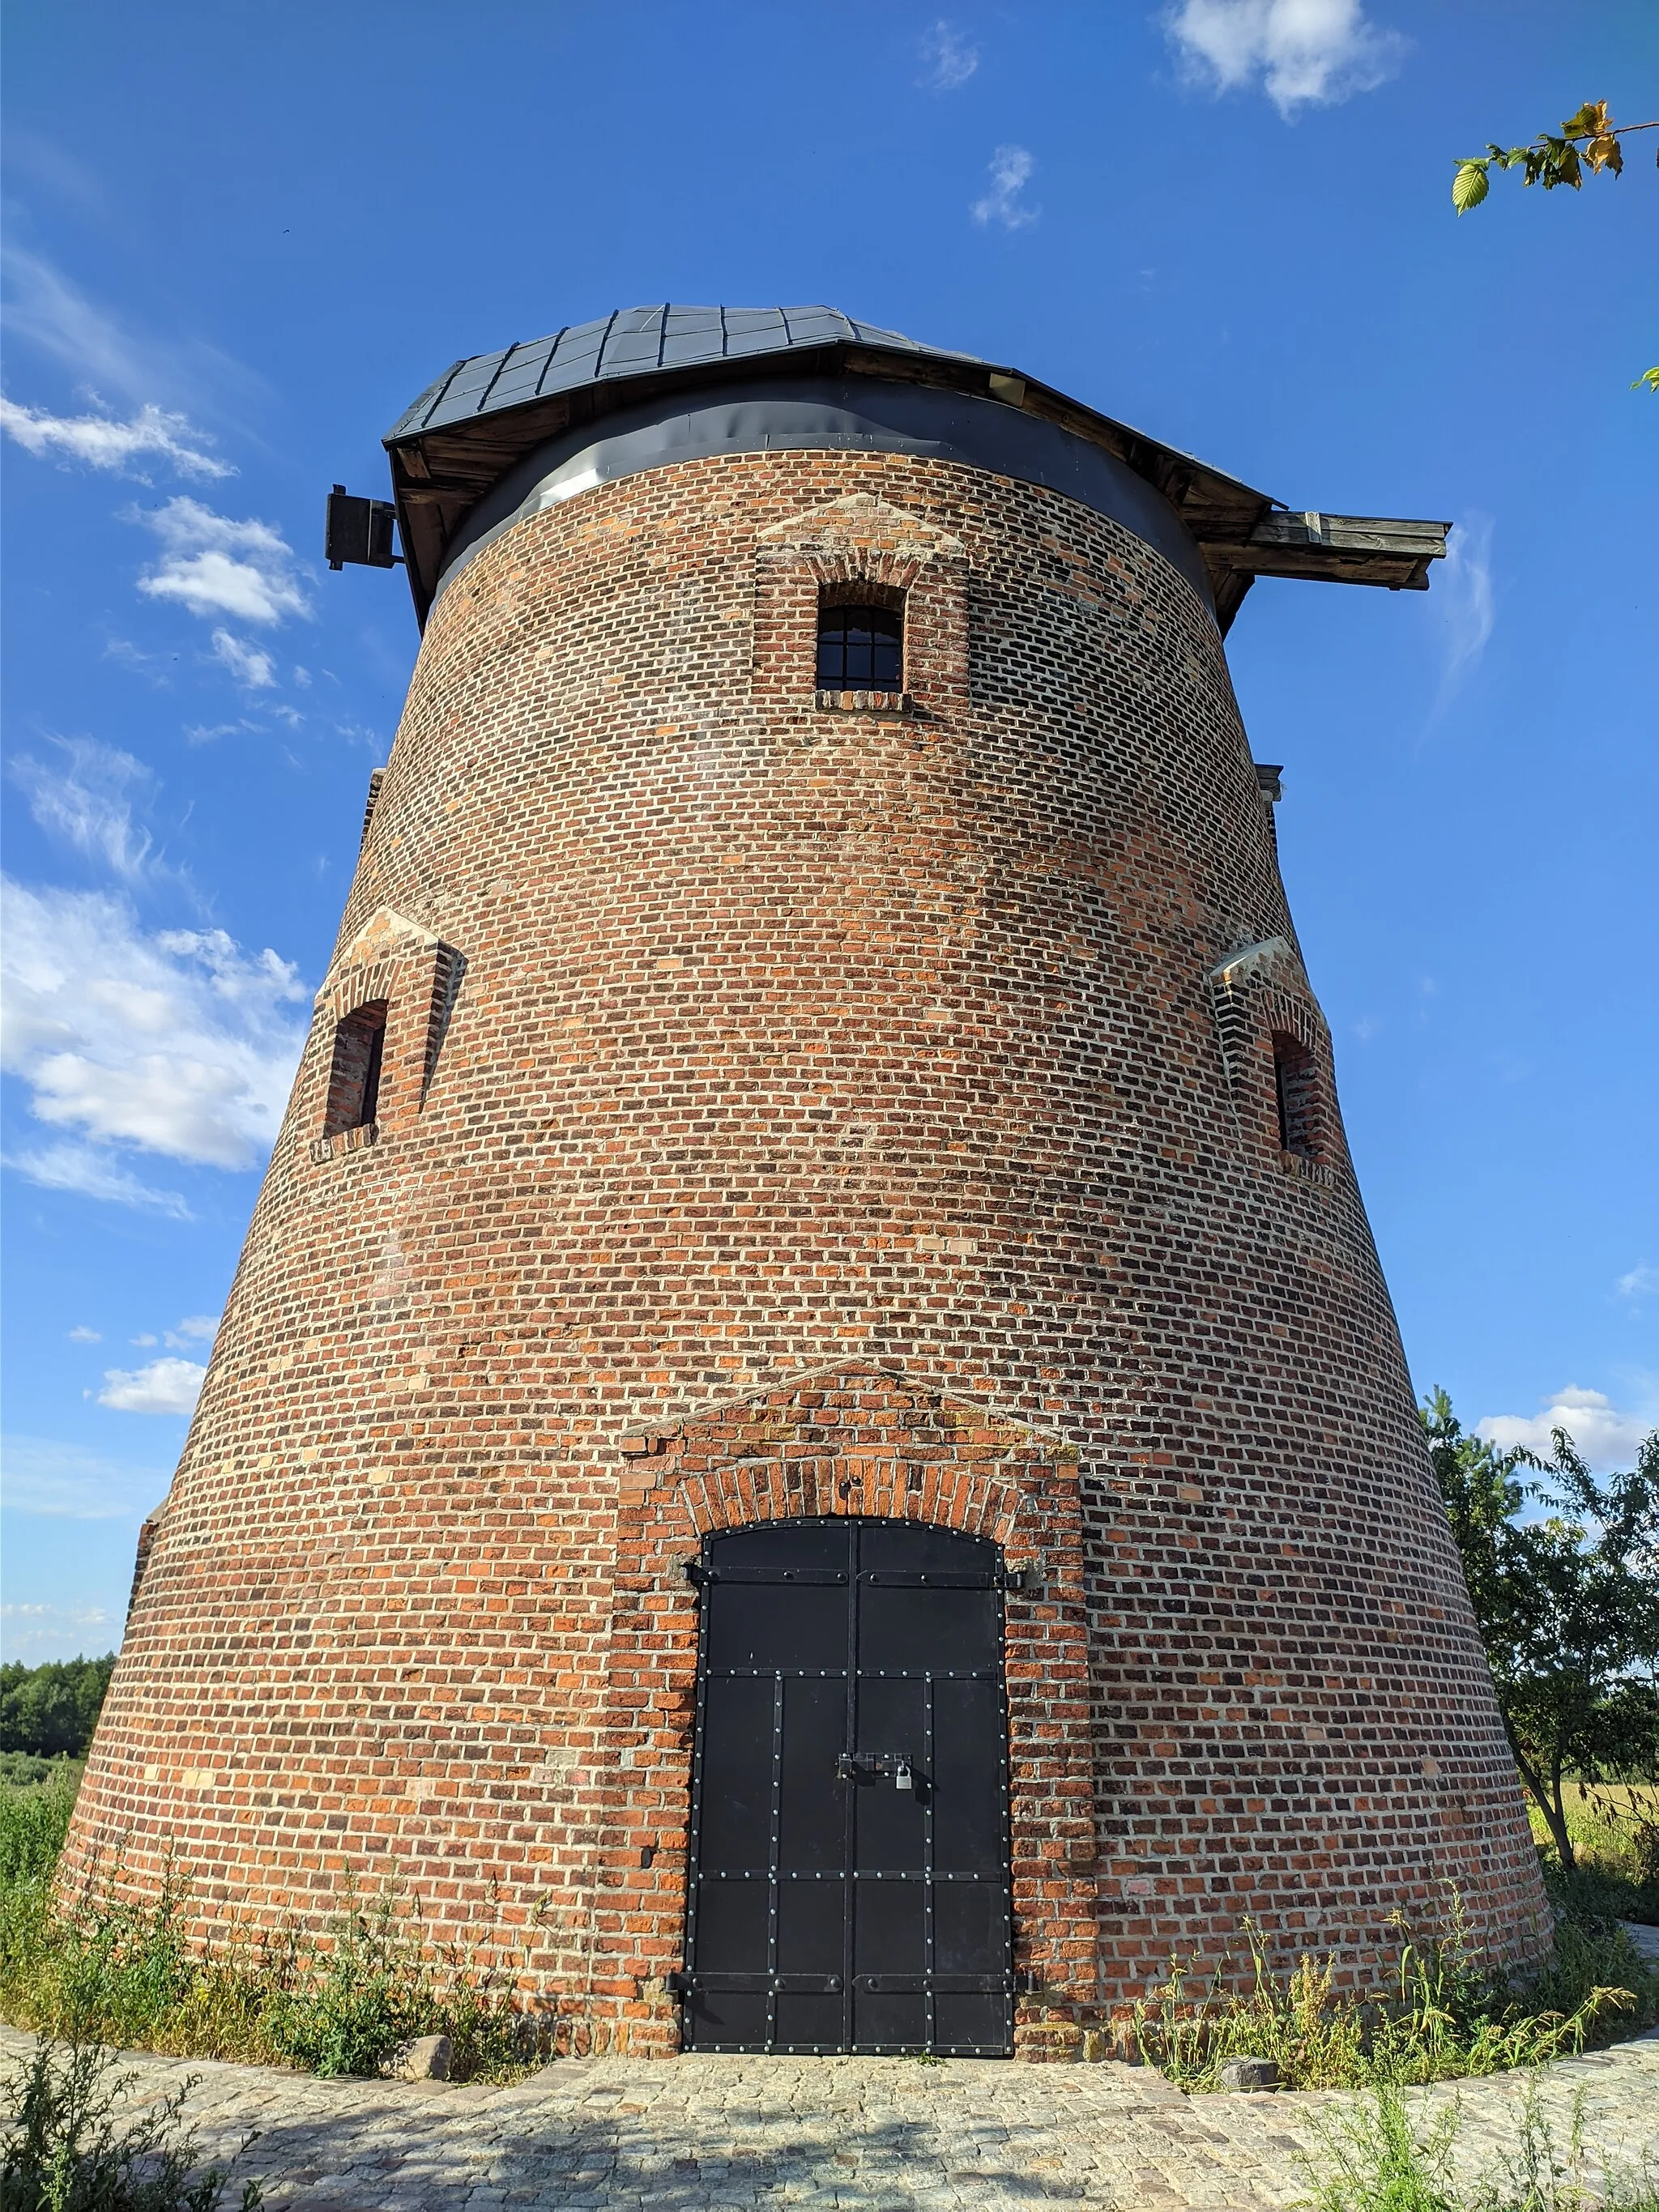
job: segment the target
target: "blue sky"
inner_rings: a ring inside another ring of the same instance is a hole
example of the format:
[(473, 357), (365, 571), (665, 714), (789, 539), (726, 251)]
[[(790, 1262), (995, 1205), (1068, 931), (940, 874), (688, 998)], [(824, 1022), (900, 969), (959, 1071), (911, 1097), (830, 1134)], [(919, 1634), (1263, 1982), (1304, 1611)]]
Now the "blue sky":
[(1281, 856), (1310, 969), (1334, 1029), (1346, 1120), (1419, 1390), (1444, 1382), (1466, 1419), (1531, 1437), (1553, 1404), (1605, 1466), (1659, 1415), (1659, 1179), (1655, 1173), (1656, 401), (1628, 388), (1659, 352), (1651, 285), (1659, 199), (1649, 136), (1623, 178), (1548, 197), (1500, 176), (1486, 208), (1457, 222), (1448, 200), (1453, 157), (1553, 126), (1583, 98), (1607, 97), (1620, 121), (1659, 116), (1659, 12), (1652, 5), (1258, 0), (1014, 7), (647, 5), (99, 5), (12, 9), (5, 60), (6, 1099), (5, 1652), (37, 1659), (118, 1642), (138, 1520), (166, 1488), (353, 865), (368, 772), (386, 758), (418, 638), (400, 575), (323, 568), (320, 505), (331, 482), (381, 490), (384, 428), (451, 361), (640, 301), (830, 302), (859, 317), (1019, 367), (1304, 507), (1455, 520), (1452, 553), (1427, 596), (1259, 583), (1229, 644), (1256, 757), (1285, 763)]

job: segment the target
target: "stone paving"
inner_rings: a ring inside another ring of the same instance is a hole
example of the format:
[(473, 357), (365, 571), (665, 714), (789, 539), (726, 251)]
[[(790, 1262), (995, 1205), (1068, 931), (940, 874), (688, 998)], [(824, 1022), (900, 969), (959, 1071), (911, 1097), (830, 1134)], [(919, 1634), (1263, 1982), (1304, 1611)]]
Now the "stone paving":
[[(204, 2154), (227, 2158), (250, 2128), (262, 2132), (235, 2175), (258, 2174), (273, 2212), (494, 2212), (534, 2207), (554, 2212), (728, 2212), (728, 2208), (823, 2206), (842, 2212), (981, 2212), (981, 2208), (1107, 2207), (1129, 2212), (1283, 2212), (1306, 2192), (1297, 2156), (1316, 2147), (1316, 2123), (1353, 2100), (1332, 2093), (1187, 2097), (1149, 2070), (1115, 2064), (1041, 2066), (990, 2062), (760, 2057), (559, 2061), (511, 2088), (318, 2079), (273, 2069), (131, 2055), (134, 2096), (151, 2100), (197, 2076), (186, 2108)], [(1546, 2069), (1538, 2077), (1541, 2105), (1564, 2146), (1579, 2100), (1593, 2168), (1659, 2169), (1659, 2035)], [(1413, 2094), (1417, 2101), (1462, 2101), (1465, 2179), (1472, 2179), (1515, 2149), (1524, 2081), (1509, 2075)], [(9, 2062), (31, 2047), (28, 2036), (0, 2028), (0, 2058)]]

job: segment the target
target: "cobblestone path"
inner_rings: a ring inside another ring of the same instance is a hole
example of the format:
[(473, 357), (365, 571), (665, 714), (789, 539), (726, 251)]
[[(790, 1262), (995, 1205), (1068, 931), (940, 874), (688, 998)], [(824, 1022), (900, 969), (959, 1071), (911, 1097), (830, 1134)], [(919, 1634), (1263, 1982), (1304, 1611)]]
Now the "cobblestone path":
[[(250, 2127), (262, 2134), (236, 2175), (259, 2174), (276, 2212), (506, 2212), (510, 2208), (714, 2212), (800, 2205), (868, 2212), (981, 2212), (981, 2208), (1114, 2207), (1123, 2212), (1281, 2212), (1305, 2191), (1296, 2154), (1315, 2145), (1314, 2121), (1350, 2100), (1333, 2094), (1186, 2097), (1150, 2071), (1111, 2063), (1049, 2067), (958, 2060), (929, 2066), (902, 2059), (704, 2058), (559, 2061), (513, 2088), (319, 2080), (279, 2070), (133, 2055), (134, 2095), (152, 2099), (198, 2075), (187, 2109), (204, 2154), (228, 2157)], [(1579, 2097), (1594, 2163), (1659, 2166), (1659, 2036), (1555, 2066), (1540, 2075), (1541, 2104), (1563, 2145)], [(1522, 2082), (1510, 2075), (1462, 2085), (1463, 2169), (1469, 2179), (1515, 2149)], [(13, 2061), (32, 2039), (0, 2027), (0, 2059)], [(1413, 2093), (1438, 2102), (1453, 2091)]]

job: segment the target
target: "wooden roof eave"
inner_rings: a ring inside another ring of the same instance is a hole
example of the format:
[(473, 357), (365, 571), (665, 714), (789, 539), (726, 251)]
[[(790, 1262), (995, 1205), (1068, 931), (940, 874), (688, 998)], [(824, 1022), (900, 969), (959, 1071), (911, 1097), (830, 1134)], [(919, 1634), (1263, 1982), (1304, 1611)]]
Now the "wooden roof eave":
[[(1443, 555), (1449, 524), (1334, 515), (1285, 509), (1264, 493), (1013, 371), (957, 357), (894, 351), (841, 342), (795, 353), (787, 372), (796, 375), (812, 366), (971, 392), (1038, 416), (1110, 453), (1170, 501), (1200, 548), (1224, 636), (1257, 574), (1363, 584), (1394, 589), (1426, 589), (1429, 562)], [(598, 382), (387, 441), (394, 501), (418, 618), (424, 625), (447, 549), (472, 507), (510, 470), (547, 440), (606, 416), (645, 393), (660, 397), (729, 382), (738, 364), (730, 360)]]

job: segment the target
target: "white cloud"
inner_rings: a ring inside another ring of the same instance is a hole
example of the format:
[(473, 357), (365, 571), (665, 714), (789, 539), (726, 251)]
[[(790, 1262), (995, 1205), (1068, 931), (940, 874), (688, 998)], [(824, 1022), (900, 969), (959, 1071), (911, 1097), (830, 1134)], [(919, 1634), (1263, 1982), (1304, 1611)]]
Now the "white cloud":
[(1011, 143), (997, 147), (988, 169), (993, 183), (989, 192), (969, 209), (974, 220), (984, 226), (994, 222), (1011, 232), (1036, 222), (1042, 210), (1024, 204), (1021, 195), (1035, 168), (1034, 157), (1024, 149)]
[(1634, 1298), (1659, 1295), (1659, 1269), (1644, 1263), (1637, 1266), (1618, 1279), (1615, 1289), (1621, 1297)]
[(101, 861), (128, 881), (135, 881), (146, 872), (152, 848), (150, 834), (134, 822), (134, 799), (154, 781), (149, 769), (130, 754), (92, 738), (49, 739), (68, 763), (61, 772), (27, 754), (15, 757), (9, 764), (14, 779), (26, 790), (35, 821), (88, 857)]
[(925, 72), (919, 81), (924, 88), (946, 93), (961, 88), (976, 72), (980, 58), (977, 49), (948, 21), (939, 18), (920, 40), (920, 52)]
[(1495, 626), (1495, 603), (1492, 566), (1492, 521), (1489, 516), (1473, 513), (1462, 520), (1449, 537), (1443, 574), (1437, 580), (1443, 635), (1444, 657), (1438, 705), (1443, 705), (1481, 659)]
[[(3, 901), (4, 1065), (29, 1085), (36, 1118), (76, 1129), (96, 1146), (125, 1146), (216, 1168), (239, 1169), (256, 1163), (277, 1129), (306, 1026), (293, 1008), (305, 995), (293, 967), (270, 951), (246, 955), (223, 931), (145, 933), (124, 900), (100, 893), (35, 891), (8, 881), (0, 890)], [(23, 1169), (36, 1180), (119, 1200), (182, 1209), (183, 1200), (108, 1187), (93, 1190), (82, 1152), (80, 1165), (40, 1155)]]
[(1555, 1392), (1535, 1416), (1498, 1415), (1486, 1417), (1476, 1425), (1478, 1433), (1504, 1450), (1522, 1445), (1547, 1458), (1553, 1451), (1552, 1431), (1559, 1427), (1570, 1436), (1577, 1451), (1594, 1469), (1605, 1470), (1633, 1463), (1639, 1447), (1656, 1425), (1654, 1419), (1616, 1410), (1604, 1393), (1570, 1386)]
[(66, 1333), (69, 1341), (92, 1345), (101, 1341), (101, 1333), (85, 1325), (77, 1325)]
[(1380, 85), (1396, 70), (1407, 44), (1396, 32), (1375, 28), (1366, 19), (1361, 0), (1178, 0), (1164, 15), (1165, 29), (1190, 73), (1218, 93), (1237, 89), (1260, 79), (1269, 98), (1287, 118), (1303, 104), (1331, 105)]
[(188, 1316), (181, 1319), (173, 1328), (164, 1332), (165, 1343), (171, 1348), (182, 1351), (195, 1344), (204, 1343), (211, 1345), (217, 1333), (221, 1316), (216, 1314)]
[(86, 1520), (143, 1517), (167, 1490), (168, 1476), (155, 1468), (135, 1468), (71, 1445), (36, 1437), (8, 1435), (3, 1441), (3, 1501), (8, 1510), (36, 1516)]
[(249, 646), (222, 628), (213, 631), (211, 641), (213, 657), (227, 668), (235, 681), (249, 690), (271, 688), (276, 683), (274, 658), (267, 651)]
[(112, 1370), (105, 1371), (105, 1388), (97, 1394), (99, 1403), (112, 1409), (149, 1414), (186, 1415), (193, 1412), (206, 1371), (205, 1366), (178, 1357), (162, 1357), (136, 1370)]
[(3, 1652), (8, 1660), (40, 1661), (106, 1651), (119, 1641), (119, 1628), (112, 1613), (95, 1607), (60, 1607), (45, 1605), (9, 1602), (0, 1607), (0, 1630), (3, 1635)]
[(138, 1348), (153, 1348), (157, 1343), (159, 1339), (152, 1333), (142, 1333), (129, 1339), (131, 1344)]
[(102, 1201), (153, 1210), (180, 1221), (194, 1218), (182, 1194), (154, 1188), (111, 1160), (108, 1155), (82, 1143), (69, 1142), (4, 1154), (0, 1163), (40, 1188), (67, 1191)]
[(162, 540), (162, 556), (157, 568), (140, 579), (139, 589), (152, 597), (176, 600), (200, 617), (224, 616), (259, 624), (276, 624), (289, 616), (310, 617), (310, 604), (294, 570), (294, 552), (275, 526), (253, 518), (240, 521), (220, 514), (190, 496), (179, 495), (155, 512), (132, 511), (129, 519), (140, 520)]
[(203, 438), (185, 416), (145, 404), (127, 422), (100, 415), (59, 416), (0, 397), (0, 428), (38, 458), (54, 452), (85, 465), (149, 480), (131, 464), (143, 456), (166, 461), (177, 474), (195, 478), (224, 478), (237, 473), (234, 467), (188, 441)]

